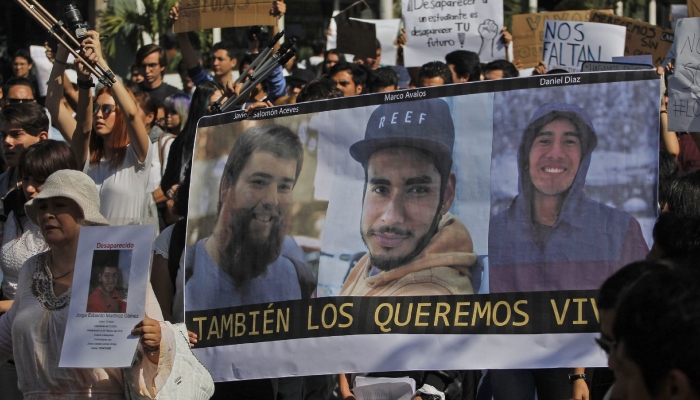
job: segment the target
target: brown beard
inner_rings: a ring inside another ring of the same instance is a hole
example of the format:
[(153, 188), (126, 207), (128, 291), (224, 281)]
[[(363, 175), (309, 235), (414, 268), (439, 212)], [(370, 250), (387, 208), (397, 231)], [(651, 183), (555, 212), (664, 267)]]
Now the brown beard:
[(226, 229), (229, 239), (224, 245), (220, 254), (220, 267), (231, 276), (236, 286), (239, 287), (255, 278), (265, 274), (268, 266), (278, 258), (281, 252), (285, 229), (283, 218), (274, 217), (270, 233), (267, 239), (261, 240), (254, 238), (250, 233), (250, 224), (254, 217), (253, 209), (236, 211), (232, 216), (230, 224)]

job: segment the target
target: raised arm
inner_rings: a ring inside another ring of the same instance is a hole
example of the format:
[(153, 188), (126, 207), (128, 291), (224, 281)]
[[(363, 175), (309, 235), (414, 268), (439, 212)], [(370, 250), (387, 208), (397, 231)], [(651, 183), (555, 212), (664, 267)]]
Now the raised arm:
[(54, 124), (66, 141), (70, 142), (77, 125), (76, 121), (61, 100), (62, 100), (64, 92), (64, 86), (66, 78), (65, 71), (68, 51), (59, 43), (56, 57), (53, 66), (48, 83), (45, 105), (49, 111)]
[[(139, 162), (144, 162), (146, 158), (150, 143), (145, 125), (138, 114), (138, 107), (134, 100), (122, 83), (117, 80), (112, 87), (115, 101), (121, 110), (126, 123), (127, 132), (129, 136), (130, 142), (138, 158)], [(89, 61), (93, 63), (97, 62), (108, 69), (107, 64), (102, 54), (101, 46), (99, 40), (99, 34), (95, 31), (88, 31), (87, 37), (83, 42), (83, 46), (85, 54)]]
[(89, 72), (79, 60), (76, 60), (75, 64), (78, 77), (79, 92), (76, 113), (76, 125), (70, 139), (70, 143), (79, 165), (82, 167), (85, 163), (89, 155), (89, 141), (93, 120), (93, 115), (92, 111), (93, 105), (92, 91), (89, 85), (92, 84)]

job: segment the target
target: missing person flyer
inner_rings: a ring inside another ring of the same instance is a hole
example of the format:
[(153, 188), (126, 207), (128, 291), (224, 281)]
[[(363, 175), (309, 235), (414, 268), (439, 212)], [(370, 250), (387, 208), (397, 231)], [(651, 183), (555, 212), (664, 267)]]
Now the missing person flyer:
[(69, 312), (59, 366), (74, 368), (114, 368), (130, 366), (140, 338), (131, 334), (132, 329), (144, 318), (151, 257), (153, 226), (106, 226), (102, 227), (82, 227), (78, 245)]

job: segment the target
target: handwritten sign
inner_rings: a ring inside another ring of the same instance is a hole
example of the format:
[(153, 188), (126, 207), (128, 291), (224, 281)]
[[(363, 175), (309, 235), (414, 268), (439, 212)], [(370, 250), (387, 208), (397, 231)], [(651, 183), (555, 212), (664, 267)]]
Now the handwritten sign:
[[(584, 11), (569, 11), (547, 12), (529, 14), (521, 14), (513, 16), (513, 46), (514, 58), (521, 61), (525, 68), (535, 67), (542, 58), (542, 49), (543, 43), (545, 22), (548, 20), (555, 20), (585, 22), (589, 21), (589, 16), (590, 10)], [(603, 10), (600, 12), (612, 13), (612, 10)]]
[(700, 130), (700, 69), (700, 30), (700, 18), (688, 18), (679, 20), (676, 26), (676, 41), (674, 45), (676, 49), (676, 56), (675, 73), (668, 78), (669, 97), (668, 106), (668, 127), (670, 131), (683, 132), (694, 132)]
[(673, 42), (674, 33), (672, 30), (663, 28), (630, 18), (622, 17), (597, 11), (593, 11), (590, 15), (590, 22), (596, 22), (617, 25), (626, 27), (627, 31), (624, 56), (652, 54), (655, 66), (660, 66), (670, 47)]
[(635, 64), (615, 62), (586, 61), (582, 65), (581, 72), (593, 72), (616, 71), (637, 70), (641, 70), (650, 69), (651, 67), (647, 65), (639, 64)]
[(580, 72), (583, 63), (587, 61), (612, 61), (612, 57), (623, 55), (625, 39), (625, 29), (617, 26), (585, 22), (560, 21), (548, 20), (545, 25), (543, 52), (543, 59), (549, 70), (558, 69), (564, 69), (570, 72)]
[(478, 53), (481, 63), (505, 58), (505, 48), (499, 44), (503, 22), (503, 0), (454, 0), (446, 1), (402, 0), (402, 15), (408, 41), (404, 47), (404, 63), (406, 67), (420, 66), (428, 61), (437, 60), (444, 60), (445, 55), (455, 50), (468, 50)]
[(262, 25), (276, 25), (277, 19), (269, 15), (270, 5), (270, 0), (219, 0), (215, 1), (199, 0), (185, 0), (180, 2), (180, 15), (173, 28), (175, 33), (222, 27), (236, 27)]

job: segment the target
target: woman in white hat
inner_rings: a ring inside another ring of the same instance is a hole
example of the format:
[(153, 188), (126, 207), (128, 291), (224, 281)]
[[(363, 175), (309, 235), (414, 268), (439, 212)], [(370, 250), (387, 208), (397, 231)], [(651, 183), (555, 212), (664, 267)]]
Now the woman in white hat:
[(83, 369), (58, 367), (66, 324), (80, 228), (87, 225), (108, 225), (107, 220), (99, 213), (100, 201), (94, 182), (81, 171), (63, 170), (54, 173), (46, 179), (42, 191), (25, 205), (26, 215), (38, 226), (49, 247), (48, 251), (32, 257), (21, 267), (17, 294), (10, 310), (0, 318), (0, 363), (14, 356), (20, 388), (26, 399), (75, 399), (79, 398), (124, 399), (126, 375), (130, 393), (137, 393), (148, 398), (153, 398), (169, 374), (174, 348), (171, 329), (148, 316), (162, 320), (161, 311), (150, 286), (147, 294), (146, 317), (132, 330), (131, 334), (141, 336), (139, 364), (127, 369), (103, 368)]

